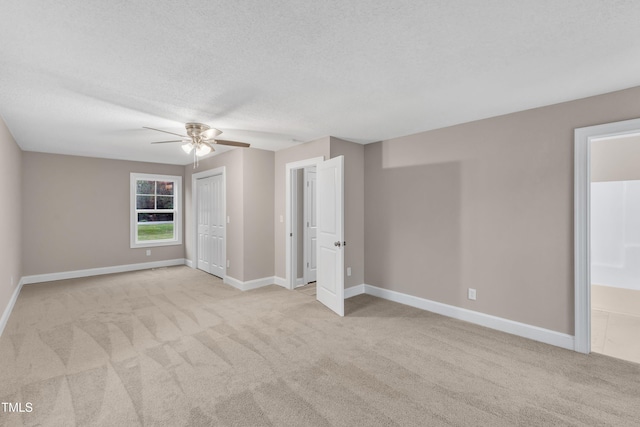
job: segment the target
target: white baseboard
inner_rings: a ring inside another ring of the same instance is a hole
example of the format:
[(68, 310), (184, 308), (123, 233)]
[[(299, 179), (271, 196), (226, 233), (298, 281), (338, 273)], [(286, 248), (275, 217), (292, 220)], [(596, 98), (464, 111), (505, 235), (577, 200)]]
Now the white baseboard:
[(256, 279), (244, 282), (230, 276), (225, 276), (224, 283), (228, 284), (240, 290), (245, 291), (251, 290), (270, 285), (275, 284), (275, 279), (273, 276)]
[(366, 293), (365, 284), (359, 284), (361, 285), (354, 286), (347, 288), (344, 289), (344, 298), (346, 299), (362, 294)]
[(288, 289), (287, 283), (285, 278), (274, 276), (274, 284)]
[(304, 284), (304, 278), (297, 278), (296, 281), (296, 287), (299, 286), (305, 285)]
[(191, 268), (195, 268), (195, 266), (192, 260), (186, 259), (185, 260), (185, 265), (186, 265)]
[[(357, 288), (364, 287), (364, 293), (385, 299), (450, 317), (522, 337), (574, 351), (574, 336), (490, 315), (421, 298), (365, 284), (354, 287)], [(357, 295), (356, 291), (350, 291), (351, 296)], [(345, 299), (347, 294), (347, 290), (353, 289), (348, 287), (345, 291)]]
[(4, 311), (0, 320), (0, 336), (1, 336), (7, 323), (13, 308), (16, 302), (24, 283), (23, 279), (20, 279), (18, 285), (14, 291), (11, 298)]
[(24, 284), (30, 284), (69, 279), (109, 274), (133, 271), (172, 266), (185, 265), (185, 258), (177, 259), (151, 262), (125, 265), (89, 269), (63, 272), (36, 275), (24, 276), (22, 280)]

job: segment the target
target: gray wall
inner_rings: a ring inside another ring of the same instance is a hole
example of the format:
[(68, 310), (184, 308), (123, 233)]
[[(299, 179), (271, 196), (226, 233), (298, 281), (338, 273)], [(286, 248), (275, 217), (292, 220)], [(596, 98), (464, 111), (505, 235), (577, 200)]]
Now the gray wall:
[(235, 149), (243, 153), (244, 189), (244, 281), (274, 276), (274, 271), (274, 171), (274, 152), (255, 149)]
[(640, 180), (640, 135), (634, 135), (620, 138), (613, 138), (595, 141), (591, 145), (591, 182), (612, 181)]
[(226, 210), (230, 221), (227, 225), (227, 258), (230, 264), (226, 275), (241, 281), (246, 281), (273, 276), (274, 251), (273, 246), (273, 231), (274, 175), (273, 171), (274, 152), (250, 148), (248, 149), (234, 149), (200, 161), (196, 170), (192, 165), (185, 166), (185, 229), (186, 233), (185, 248), (186, 258), (195, 262), (194, 222), (192, 204), (192, 178), (193, 174), (224, 166), (226, 173)]
[(0, 180), (3, 184), (2, 207), (0, 211), (0, 234), (2, 238), (2, 245), (0, 245), (0, 316), (2, 316), (23, 274), (22, 270), (21, 231), (22, 209), (21, 201), (22, 159), (23, 153), (16, 143), (1, 117), (0, 119)]
[(146, 256), (146, 248), (130, 249), (130, 172), (165, 174), (183, 176), (184, 166), (169, 165), (29, 152), (24, 152), (22, 172), (22, 206), (23, 210), (22, 239), (23, 275), (43, 274), (184, 258), (184, 245), (151, 248), (151, 256)]
[[(640, 117), (640, 87), (608, 94), (478, 121), (390, 140), (365, 146), (365, 283), (569, 334), (574, 331), (573, 266), (573, 137), (575, 128)], [(469, 301), (466, 296), (469, 287), (477, 289), (478, 301)]]

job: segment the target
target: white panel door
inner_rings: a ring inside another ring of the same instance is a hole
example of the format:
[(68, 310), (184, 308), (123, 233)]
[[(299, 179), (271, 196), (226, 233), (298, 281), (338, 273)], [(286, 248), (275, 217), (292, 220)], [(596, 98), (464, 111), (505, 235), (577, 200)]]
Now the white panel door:
[(225, 233), (225, 227), (224, 196), (223, 179), (222, 175), (217, 175), (212, 177), (211, 200), (212, 200), (211, 219), (211, 244), (210, 273), (223, 278), (225, 273), (225, 250), (224, 252), (225, 243), (224, 239)]
[(344, 156), (338, 157), (319, 163), (317, 170), (317, 248), (317, 281), (316, 288), (317, 300), (341, 316), (344, 316), (344, 209)]
[(304, 199), (305, 204), (304, 209), (305, 232), (304, 253), (304, 282), (308, 283), (316, 281), (317, 277), (317, 209), (316, 172), (315, 167), (304, 169), (305, 186)]
[(211, 212), (211, 195), (212, 177), (197, 180), (197, 259), (197, 268), (207, 272), (211, 272), (210, 260), (211, 258), (211, 228), (210, 224)]
[(197, 256), (197, 268), (220, 277), (224, 277), (225, 270), (224, 239), (225, 216), (224, 209), (224, 192), (222, 174), (197, 180), (197, 224), (198, 229)]

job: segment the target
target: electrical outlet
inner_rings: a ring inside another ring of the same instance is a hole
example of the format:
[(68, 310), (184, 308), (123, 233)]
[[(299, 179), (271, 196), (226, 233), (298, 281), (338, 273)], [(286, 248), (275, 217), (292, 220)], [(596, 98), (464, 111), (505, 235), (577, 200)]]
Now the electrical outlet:
[(151, 251), (152, 250), (148, 249), (146, 251), (146, 256), (151, 256)]
[(284, 218), (283, 215), (280, 215), (279, 220), (280, 218), (280, 223), (283, 223), (284, 222)]
[(13, 288), (14, 282), (14, 277), (12, 276), (11, 275), (10, 280), (11, 285)]
[(352, 272), (352, 271), (351, 267), (347, 267), (347, 276), (351, 276)]
[(476, 289), (470, 288), (468, 290), (468, 299), (471, 300), (476, 300)]
[(230, 222), (230, 216), (227, 216), (227, 224), (231, 223)]
[(228, 269), (230, 266), (230, 260), (227, 260), (227, 264), (226, 262), (227, 266)]

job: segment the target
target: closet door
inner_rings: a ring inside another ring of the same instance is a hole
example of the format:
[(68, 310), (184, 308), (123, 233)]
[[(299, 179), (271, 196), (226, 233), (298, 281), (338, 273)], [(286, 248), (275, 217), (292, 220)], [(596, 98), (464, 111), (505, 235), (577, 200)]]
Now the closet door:
[(212, 177), (197, 179), (197, 259), (197, 268), (210, 273), (211, 271), (211, 263), (212, 253), (211, 249), (212, 245), (211, 240), (211, 210), (212, 204), (211, 197)]
[(211, 176), (211, 192), (210, 196), (211, 200), (210, 237), (211, 244), (210, 273), (222, 278), (224, 278), (225, 272), (225, 227), (224, 196), (223, 179), (222, 175)]
[(225, 274), (225, 222), (223, 178), (221, 174), (197, 180), (197, 225), (198, 229), (197, 236), (197, 268), (223, 278)]

